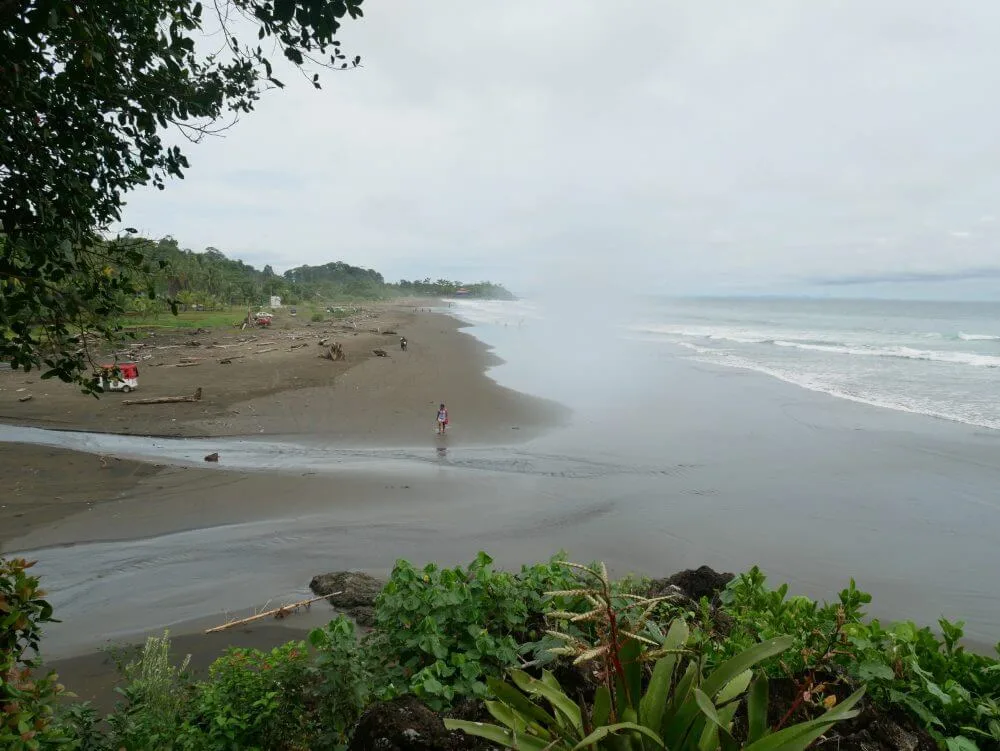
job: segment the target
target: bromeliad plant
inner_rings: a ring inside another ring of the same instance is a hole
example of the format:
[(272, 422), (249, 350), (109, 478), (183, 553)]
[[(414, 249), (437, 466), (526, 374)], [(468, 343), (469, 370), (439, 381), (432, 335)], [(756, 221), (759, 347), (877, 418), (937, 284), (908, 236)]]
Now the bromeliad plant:
[[(863, 696), (863, 688), (819, 718), (787, 727), (767, 727), (768, 684), (763, 676), (753, 681), (753, 666), (786, 650), (794, 643), (790, 637), (778, 637), (762, 642), (727, 660), (706, 676), (703, 656), (688, 646), (693, 640), (688, 626), (681, 618), (672, 622), (665, 636), (649, 618), (662, 598), (629, 597), (626, 606), (617, 605), (604, 566), (595, 569), (573, 565), (594, 583), (590, 586), (551, 593), (560, 597), (582, 596), (593, 607), (586, 613), (555, 612), (549, 615), (570, 624), (592, 624), (597, 642), (588, 644), (582, 636), (554, 630), (550, 633), (564, 642), (558, 653), (574, 657), (574, 664), (597, 662), (600, 683), (591, 707), (571, 700), (552, 673), (544, 670), (540, 679), (519, 670), (510, 671), (513, 685), (494, 680), (488, 684), (496, 699), (485, 704), (499, 725), (446, 719), (446, 725), (520, 751), (565, 751), (579, 749), (710, 751), (743, 748), (759, 751), (801, 751), (838, 721), (856, 716), (852, 708)], [(733, 718), (746, 697), (748, 730), (743, 746), (733, 737)], [(662, 635), (659, 641), (650, 638), (650, 633)]]

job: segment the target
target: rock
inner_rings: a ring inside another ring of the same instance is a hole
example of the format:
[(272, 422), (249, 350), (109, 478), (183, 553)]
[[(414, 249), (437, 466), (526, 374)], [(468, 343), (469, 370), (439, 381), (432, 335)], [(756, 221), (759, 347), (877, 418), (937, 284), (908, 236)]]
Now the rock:
[(204, 461), (209, 462), (219, 462), (219, 455), (217, 451), (204, 457)]
[(360, 626), (368, 628), (374, 627), (375, 623), (375, 608), (371, 606), (357, 606), (355, 607), (347, 608), (345, 612)]
[(459, 732), (451, 732), (446, 729), (441, 717), (413, 697), (408, 696), (385, 702), (377, 702), (366, 709), (355, 729), (348, 751), (458, 751), (465, 749), (482, 748), (476, 739)]
[(682, 593), (696, 602), (703, 597), (713, 600), (735, 576), (731, 573), (720, 573), (704, 565), (696, 569), (683, 570), (666, 579), (652, 580), (650, 584), (649, 596), (661, 596), (675, 593), (677, 589)]
[[(314, 576), (309, 585), (310, 589), (318, 596), (328, 596), (329, 603), (339, 609), (343, 609), (364, 607), (373, 608), (377, 597), (385, 583), (363, 572), (340, 571)], [(330, 595), (336, 592), (341, 594)]]
[(30, 394), (17, 398), (19, 402), (25, 402), (29, 401), (34, 397)]

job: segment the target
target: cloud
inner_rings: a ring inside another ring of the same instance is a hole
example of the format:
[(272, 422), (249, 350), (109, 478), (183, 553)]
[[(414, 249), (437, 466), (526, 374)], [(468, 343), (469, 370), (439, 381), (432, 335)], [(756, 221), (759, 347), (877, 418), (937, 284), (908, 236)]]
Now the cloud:
[[(286, 91), (265, 96), (259, 109), (221, 138), (188, 148), (192, 170), (165, 192), (145, 191), (131, 197), (125, 222), (154, 235), (172, 234), (190, 247), (213, 245), (240, 257), (266, 260), (277, 268), (342, 259), (381, 270), (388, 276), (494, 276), (521, 290), (552, 279), (614, 278), (622, 286), (688, 293), (739, 283), (763, 288), (813, 278), (891, 275), (899, 270), (987, 268), (995, 257), (997, 225), (982, 219), (1000, 214), (1000, 154), (995, 147), (1000, 104), (982, 93), (1000, 88), (1000, 19), (993, 0), (963, 0), (943, 15), (937, 0), (809, 0), (724, 0), (602, 3), (595, 0), (512, 0), (487, 10), (466, 0), (440, 0), (431, 5), (379, 0), (359, 23), (345, 26), (344, 48), (363, 57), (361, 70), (325, 74), (320, 93), (290, 74)], [(953, 237), (952, 228), (976, 226), (968, 237)]]

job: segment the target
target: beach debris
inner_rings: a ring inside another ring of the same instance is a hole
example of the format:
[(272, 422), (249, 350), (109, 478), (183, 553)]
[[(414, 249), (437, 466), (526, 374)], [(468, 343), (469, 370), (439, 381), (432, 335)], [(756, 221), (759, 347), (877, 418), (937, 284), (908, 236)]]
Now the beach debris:
[(261, 349), (257, 350), (254, 354), (261, 354), (274, 351), (278, 348), (275, 347), (271, 347), (269, 348)]
[(327, 342), (328, 342), (328, 338), (324, 338), (319, 340), (317, 344), (320, 346), (326, 346)]
[(196, 366), (200, 364), (199, 362), (183, 362), (175, 364), (175, 367), (187, 367)]
[(391, 329), (387, 329), (381, 332), (384, 335), (396, 335), (397, 331)]
[(273, 617), (276, 619), (281, 619), (296, 612), (303, 607), (308, 608), (311, 604), (325, 598), (320, 596), (295, 602), (275, 608), (265, 610), (245, 618), (233, 620), (219, 626), (213, 627), (205, 630), (205, 634), (220, 632), (237, 626), (249, 623), (269, 617)]
[(19, 403), (20, 402), (26, 402), (32, 400), (33, 396), (34, 395), (28, 394), (18, 398)]
[(202, 396), (202, 388), (198, 387), (193, 395), (187, 396), (160, 397), (154, 398), (124, 400), (120, 403), (125, 406), (165, 404), (174, 403), (196, 402), (201, 400)]
[(346, 360), (346, 354), (344, 353), (342, 344), (336, 342), (329, 347), (327, 351), (319, 355), (319, 357), (333, 361), (342, 361)]
[(385, 350), (381, 349), (376, 349), (372, 350), (374, 355), (378, 357), (388, 357), (388, 353)]
[(214, 452), (204, 457), (204, 461), (209, 462), (219, 462), (219, 452)]
[(308, 343), (301, 343), (297, 344), (293, 344), (290, 346), (290, 350), (294, 350), (300, 348), (308, 346)]
[(232, 359), (230, 358), (224, 358), (219, 360), (219, 364), (223, 364), (224, 365), (228, 364), (232, 364)]
[(191, 340), (187, 342), (186, 341), (186, 346), (193, 347), (200, 347), (202, 343), (196, 340)]

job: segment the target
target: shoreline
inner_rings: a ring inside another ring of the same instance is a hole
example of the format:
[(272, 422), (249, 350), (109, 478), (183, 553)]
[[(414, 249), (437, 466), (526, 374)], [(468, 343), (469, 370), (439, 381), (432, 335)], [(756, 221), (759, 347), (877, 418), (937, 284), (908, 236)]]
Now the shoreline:
[[(559, 374), (541, 352), (557, 352), (547, 332), (532, 342), (532, 332), (479, 328), (483, 369), (497, 360), (489, 345), (512, 356), (498, 380), (516, 386), (535, 383), (543, 394), (561, 384), (573, 417), (573, 430), (543, 429), (526, 443), (478, 445), (463, 431), (438, 444), (420, 409), (414, 411), (417, 438), (406, 452), (376, 445), (364, 466), (330, 464), (324, 472), (235, 471), (222, 467), (164, 467), (127, 494), (19, 538), (19, 548), (45, 557), (38, 568), (58, 598), (55, 606), (80, 633), (99, 634), (109, 621), (129, 641), (171, 621), (181, 636), (197, 622), (269, 600), (294, 600), (316, 572), (351, 569), (383, 574), (395, 558), (450, 565), (471, 560), (478, 550), (490, 551), (504, 569), (544, 558), (563, 548), (578, 560), (604, 560), (613, 572), (674, 571), (706, 564), (718, 570), (744, 570), (757, 562), (775, 583), (788, 580), (794, 593), (831, 598), (852, 576), (877, 598), (877, 617), (932, 623), (941, 615), (968, 620), (968, 643), (991, 644), (1000, 628), (1000, 595), (988, 573), (1000, 565), (990, 534), (1000, 510), (993, 499), (1000, 472), (993, 439), (959, 425), (853, 403), (756, 373), (653, 353), (651, 359), (616, 350), (600, 374), (579, 368), (570, 339), (558, 341)], [(54, 626), (52, 656), (91, 653), (99, 644)], [(590, 397), (631, 377), (612, 406)], [(361, 394), (370, 406), (386, 405), (374, 388)], [(470, 337), (454, 320), (455, 343)], [(474, 377), (501, 390), (482, 370)], [(369, 368), (388, 364), (371, 357)]]
[[(390, 352), (386, 358), (365, 355), (372, 338), (351, 337), (348, 364), (333, 363), (317, 358), (314, 345), (286, 351), (283, 358), (254, 364), (248, 378), (261, 377), (277, 369), (309, 368), (324, 385), (309, 382), (240, 401), (241, 394), (206, 393), (207, 410), (228, 410), (225, 422), (198, 414), (202, 404), (122, 408), (120, 394), (105, 394), (98, 417), (86, 413), (95, 400), (62, 383), (60, 396), (51, 398), (62, 412), (58, 429), (47, 445), (3, 442), (4, 425), (0, 424), (0, 477), (14, 489), (0, 504), (0, 549), (46, 547), (74, 541), (57, 530), (94, 527), (95, 522), (67, 523), (82, 514), (104, 519), (102, 507), (111, 504), (117, 511), (106, 523), (118, 539), (132, 539), (197, 527), (205, 521), (205, 511), (188, 510), (190, 524), (143, 521), (144, 509), (135, 507), (193, 482), (203, 505), (210, 505), (211, 482), (229, 482), (217, 473), (244, 474), (246, 467), (226, 466), (240, 446), (222, 452), (218, 464), (204, 464), (202, 457), (240, 440), (252, 441), (259, 451), (269, 452), (268, 440), (308, 436), (316, 446), (345, 447), (363, 453), (365, 448), (388, 449), (403, 446), (429, 449), (522, 444), (567, 421), (568, 411), (561, 405), (504, 388), (486, 373), (499, 360), (489, 347), (464, 330), (469, 325), (445, 313), (415, 313), (390, 309), (390, 324), (404, 331), (412, 344), (407, 352)], [(190, 438), (197, 457), (176, 465), (166, 457), (142, 457), (125, 447), (131, 436), (139, 443)], [(434, 435), (433, 412), (442, 395), (450, 401), (453, 426), (444, 440)], [(147, 410), (122, 431), (115, 431), (100, 416), (129, 410)], [(4, 393), (14, 391), (35, 374), (3, 373)], [(243, 518), (236, 500), (216, 519), (231, 524)], [(169, 388), (194, 387), (194, 367), (177, 371), (187, 384), (170, 383)], [(20, 426), (52, 431), (51, 421), (25, 419)], [(117, 448), (101, 451), (102, 436), (111, 436)], [(20, 545), (22, 537), (40, 544)], [(248, 514), (257, 519), (267, 509)], [(167, 369), (149, 369), (155, 376)]]

